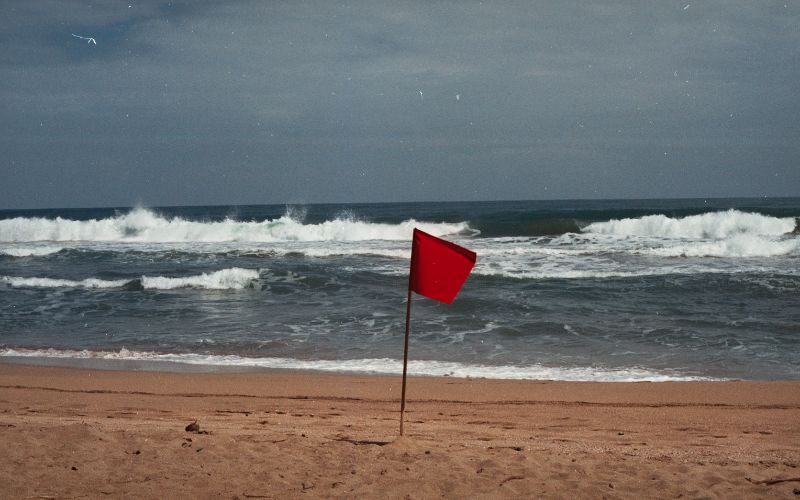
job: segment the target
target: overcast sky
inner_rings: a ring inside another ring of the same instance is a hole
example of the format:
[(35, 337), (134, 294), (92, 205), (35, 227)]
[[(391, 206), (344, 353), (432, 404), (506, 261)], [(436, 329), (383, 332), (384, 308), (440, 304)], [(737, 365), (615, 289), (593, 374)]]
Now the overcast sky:
[[(193, 1), (185, 2), (127, 1), (3, 0), (0, 4), (0, 208), (454, 200), (767, 196), (800, 196), (800, 3), (796, 0), (778, 1), (503, 1)], [(72, 34), (96, 39), (95, 45)]]

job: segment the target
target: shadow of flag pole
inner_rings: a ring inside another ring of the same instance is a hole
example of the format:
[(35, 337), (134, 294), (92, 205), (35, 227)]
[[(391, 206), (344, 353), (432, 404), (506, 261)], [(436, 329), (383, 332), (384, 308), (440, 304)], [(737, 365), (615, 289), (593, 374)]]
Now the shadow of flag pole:
[(449, 304), (453, 302), (476, 262), (476, 253), (463, 247), (436, 237), (415, 228), (413, 232), (412, 247), (406, 310), (406, 326), (405, 331), (400, 415), (400, 436), (404, 435), (404, 418), (407, 377), (408, 351), (410, 331), (410, 319), (412, 292)]

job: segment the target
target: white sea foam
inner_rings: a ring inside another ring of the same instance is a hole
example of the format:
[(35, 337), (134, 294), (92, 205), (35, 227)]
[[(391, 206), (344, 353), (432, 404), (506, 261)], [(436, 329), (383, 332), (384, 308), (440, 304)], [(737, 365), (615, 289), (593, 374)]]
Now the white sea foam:
[(489, 268), (475, 269), (472, 274), (483, 276), (491, 276), (520, 279), (540, 280), (551, 279), (596, 279), (619, 278), (631, 278), (649, 276), (660, 276), (680, 274), (715, 273), (730, 273), (730, 271), (713, 268), (684, 268), (666, 267), (664, 268), (655, 268), (641, 269), (629, 271), (615, 270), (556, 269), (530, 270), (496, 269)]
[(649, 249), (642, 252), (654, 255), (669, 257), (733, 257), (738, 258), (761, 257), (770, 257), (800, 254), (800, 238), (784, 239), (776, 239), (746, 234), (738, 234), (726, 239), (700, 242), (694, 242)]
[(408, 249), (389, 248), (367, 247), (358, 246), (356, 247), (312, 248), (314, 247), (303, 249), (300, 253), (309, 257), (353, 256), (366, 256), (364, 255), (404, 259), (410, 259), (411, 251), (410, 244)]
[(257, 270), (237, 268), (231, 268), (209, 273), (204, 273), (198, 276), (180, 277), (173, 278), (160, 276), (152, 277), (143, 276), (141, 279), (142, 287), (146, 289), (157, 289), (166, 290), (180, 288), (196, 288), (220, 290), (225, 289), (242, 289), (252, 285), (253, 281), (259, 278), (259, 273)]
[[(140, 280), (142, 288), (166, 290), (182, 288), (194, 288), (215, 290), (236, 289), (241, 289), (251, 286), (254, 280), (259, 279), (259, 271), (250, 269), (232, 268), (214, 272), (185, 277), (141, 276)], [(13, 287), (30, 288), (77, 288), (96, 289), (117, 288), (122, 287), (137, 280), (106, 280), (95, 278), (89, 278), (81, 280), (72, 280), (42, 277), (22, 277), (0, 276), (0, 281)]]
[[(65, 360), (128, 361), (137, 361), (145, 363), (166, 363), (213, 367), (239, 368), (288, 369), (330, 372), (384, 374), (399, 375), (402, 371), (402, 361), (390, 358), (337, 360), (304, 360), (289, 358), (253, 358), (234, 355), (172, 354), (131, 351), (123, 348), (119, 352), (103, 351), (42, 349), (38, 350), (14, 349), (0, 349), (0, 357), (31, 359), (35, 358)], [(709, 378), (665, 371), (661, 372), (635, 367), (617, 369), (600, 367), (549, 367), (537, 364), (522, 366), (496, 366), (440, 361), (427, 361), (413, 360), (408, 363), (409, 374), (419, 376), (446, 376), (462, 378), (513, 379), (582, 381), (612, 381), (616, 382), (649, 381), (653, 382), (666, 381), (713, 380)]]
[(96, 289), (115, 288), (124, 286), (130, 280), (105, 280), (94, 278), (89, 278), (82, 280), (73, 280), (35, 277), (20, 277), (0, 276), (0, 282), (6, 283), (12, 287), (33, 288), (81, 288)]
[(676, 219), (661, 215), (654, 215), (633, 219), (614, 220), (594, 223), (583, 228), (583, 233), (608, 234), (619, 236), (646, 236), (662, 238), (722, 239), (739, 234), (766, 235), (781, 235), (792, 232), (797, 224), (794, 218), (779, 218), (753, 213), (747, 213), (732, 209), (724, 212), (713, 212)]
[(412, 219), (396, 224), (371, 223), (349, 218), (338, 218), (315, 224), (306, 224), (294, 218), (291, 213), (277, 219), (258, 222), (237, 221), (230, 219), (217, 222), (190, 221), (179, 217), (167, 218), (146, 209), (139, 208), (118, 216), (96, 220), (81, 221), (58, 218), (17, 218), (0, 220), (0, 242), (65, 241), (130, 242), (166, 243), (171, 242), (229, 242), (334, 241), (394, 240), (410, 240), (414, 226), (437, 236), (471, 231), (467, 223), (440, 223), (418, 222)]
[(51, 246), (44, 246), (40, 247), (8, 247), (0, 248), (0, 255), (6, 255), (14, 257), (29, 257), (34, 256), (36, 257), (49, 255), (57, 253), (64, 249), (63, 247)]

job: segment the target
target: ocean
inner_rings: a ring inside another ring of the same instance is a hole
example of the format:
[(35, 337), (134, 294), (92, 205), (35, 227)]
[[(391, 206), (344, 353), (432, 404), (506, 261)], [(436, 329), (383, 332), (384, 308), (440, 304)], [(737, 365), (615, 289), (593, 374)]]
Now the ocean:
[(474, 250), (479, 260), (457, 299), (450, 306), (419, 296), (413, 297), (409, 373), (413, 375), (566, 380), (645, 381), (712, 379), (800, 379), (800, 198), (765, 199), (526, 201), (321, 205), (291, 206), (284, 205), (22, 210), (0, 210), (0, 360), (15, 362), (143, 370), (227, 370), (299, 369), (355, 373), (397, 374), (401, 372), (411, 232), (416, 227)]

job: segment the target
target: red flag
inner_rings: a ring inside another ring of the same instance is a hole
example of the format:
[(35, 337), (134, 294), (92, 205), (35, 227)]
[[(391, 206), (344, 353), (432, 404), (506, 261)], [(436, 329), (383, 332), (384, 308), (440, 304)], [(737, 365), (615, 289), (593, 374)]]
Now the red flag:
[(473, 267), (476, 261), (476, 253), (453, 243), (440, 239), (415, 228), (413, 234), (410, 279), (410, 290), (432, 299), (447, 303), (452, 303)]

